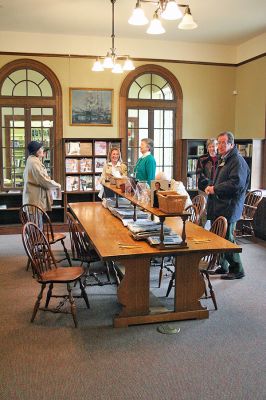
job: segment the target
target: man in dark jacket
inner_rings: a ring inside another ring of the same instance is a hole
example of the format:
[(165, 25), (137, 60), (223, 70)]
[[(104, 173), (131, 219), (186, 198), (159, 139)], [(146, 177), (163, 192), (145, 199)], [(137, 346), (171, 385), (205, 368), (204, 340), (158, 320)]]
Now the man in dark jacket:
[[(221, 157), (216, 176), (213, 186), (208, 186), (205, 190), (208, 196), (207, 217), (213, 222), (218, 216), (224, 216), (228, 222), (228, 227), (226, 235), (227, 240), (234, 242), (234, 232), (236, 224), (242, 213), (244, 202), (250, 179), (250, 170), (245, 160), (239, 153), (237, 148), (234, 144), (234, 135), (230, 132), (224, 132), (218, 135), (218, 151)], [(214, 272), (217, 274), (222, 274), (221, 279), (242, 279), (245, 275), (243, 267), (239, 253), (226, 253), (221, 256), (220, 267)]]

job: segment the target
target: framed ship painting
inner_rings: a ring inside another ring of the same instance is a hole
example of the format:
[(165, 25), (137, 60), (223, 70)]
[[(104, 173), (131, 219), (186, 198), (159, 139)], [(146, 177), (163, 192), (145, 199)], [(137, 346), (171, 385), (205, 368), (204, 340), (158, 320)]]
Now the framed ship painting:
[(113, 89), (98, 89), (76, 88), (70, 88), (69, 94), (70, 104), (70, 125), (78, 126), (89, 126), (87, 125), (96, 126), (112, 126), (112, 119), (113, 97)]

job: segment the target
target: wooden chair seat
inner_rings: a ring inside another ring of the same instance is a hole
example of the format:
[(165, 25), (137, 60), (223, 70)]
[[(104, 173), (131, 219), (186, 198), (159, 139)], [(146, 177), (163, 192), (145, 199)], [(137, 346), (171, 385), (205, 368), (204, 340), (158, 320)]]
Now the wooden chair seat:
[(62, 240), (65, 240), (66, 238), (66, 234), (62, 233), (53, 233), (53, 238), (52, 236), (49, 232), (46, 236), (48, 240), (50, 245), (53, 244), (54, 244)]
[[(74, 297), (83, 298), (86, 304), (87, 308), (90, 308), (88, 297), (81, 279), (85, 272), (84, 268), (82, 266), (72, 267), (58, 267), (49, 243), (43, 232), (37, 225), (32, 222), (28, 222), (23, 226), (22, 238), (24, 247), (29, 258), (34, 272), (34, 275), (39, 284), (41, 284), (41, 289), (38, 296), (32, 313), (31, 322), (34, 322), (38, 310), (49, 311), (56, 313), (60, 312), (67, 313), (71, 313), (76, 328), (77, 324), (76, 307)], [(57, 295), (53, 294), (53, 287), (58, 284), (65, 284), (67, 288), (67, 293), (63, 295)], [(81, 294), (76, 296), (72, 296), (72, 289), (71, 285), (76, 283), (77, 281), (80, 286)], [(50, 309), (49, 305), (51, 298), (63, 298), (64, 300), (59, 303), (57, 307)], [(44, 307), (39, 307), (47, 284), (49, 284), (49, 288), (47, 292), (46, 299)], [(70, 311), (61, 310), (62, 306), (68, 301), (70, 305)]]
[(76, 267), (72, 266), (71, 268), (59, 267), (53, 270), (49, 270), (41, 274), (40, 279), (38, 279), (39, 284), (40, 283), (49, 283), (54, 282), (58, 283), (73, 282), (80, 278), (84, 275), (85, 271), (83, 267), (77, 266)]

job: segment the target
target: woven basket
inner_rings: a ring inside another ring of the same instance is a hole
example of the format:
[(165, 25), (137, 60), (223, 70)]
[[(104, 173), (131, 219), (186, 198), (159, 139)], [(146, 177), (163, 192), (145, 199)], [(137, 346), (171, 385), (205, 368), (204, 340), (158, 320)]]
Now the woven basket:
[(159, 209), (164, 212), (169, 214), (174, 213), (181, 213), (184, 211), (185, 205), (187, 198), (187, 196), (182, 195), (178, 195), (176, 192), (172, 191), (165, 191), (157, 194), (159, 203)]

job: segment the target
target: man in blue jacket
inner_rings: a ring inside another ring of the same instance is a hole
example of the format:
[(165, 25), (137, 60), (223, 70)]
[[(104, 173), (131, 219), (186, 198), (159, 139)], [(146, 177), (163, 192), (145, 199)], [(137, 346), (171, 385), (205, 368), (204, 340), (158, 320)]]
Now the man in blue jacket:
[[(250, 170), (245, 160), (239, 153), (237, 148), (234, 143), (234, 135), (229, 131), (218, 134), (218, 151), (221, 156), (216, 177), (212, 186), (208, 186), (205, 190), (208, 196), (207, 211), (207, 217), (213, 222), (218, 216), (224, 216), (228, 222), (228, 227), (226, 235), (227, 240), (234, 242), (234, 232), (236, 223), (240, 218), (242, 213), (244, 202), (250, 179)], [(242, 279), (245, 275), (243, 267), (239, 253), (226, 253), (221, 256), (220, 266), (215, 272), (215, 274), (222, 274), (221, 279)]]

